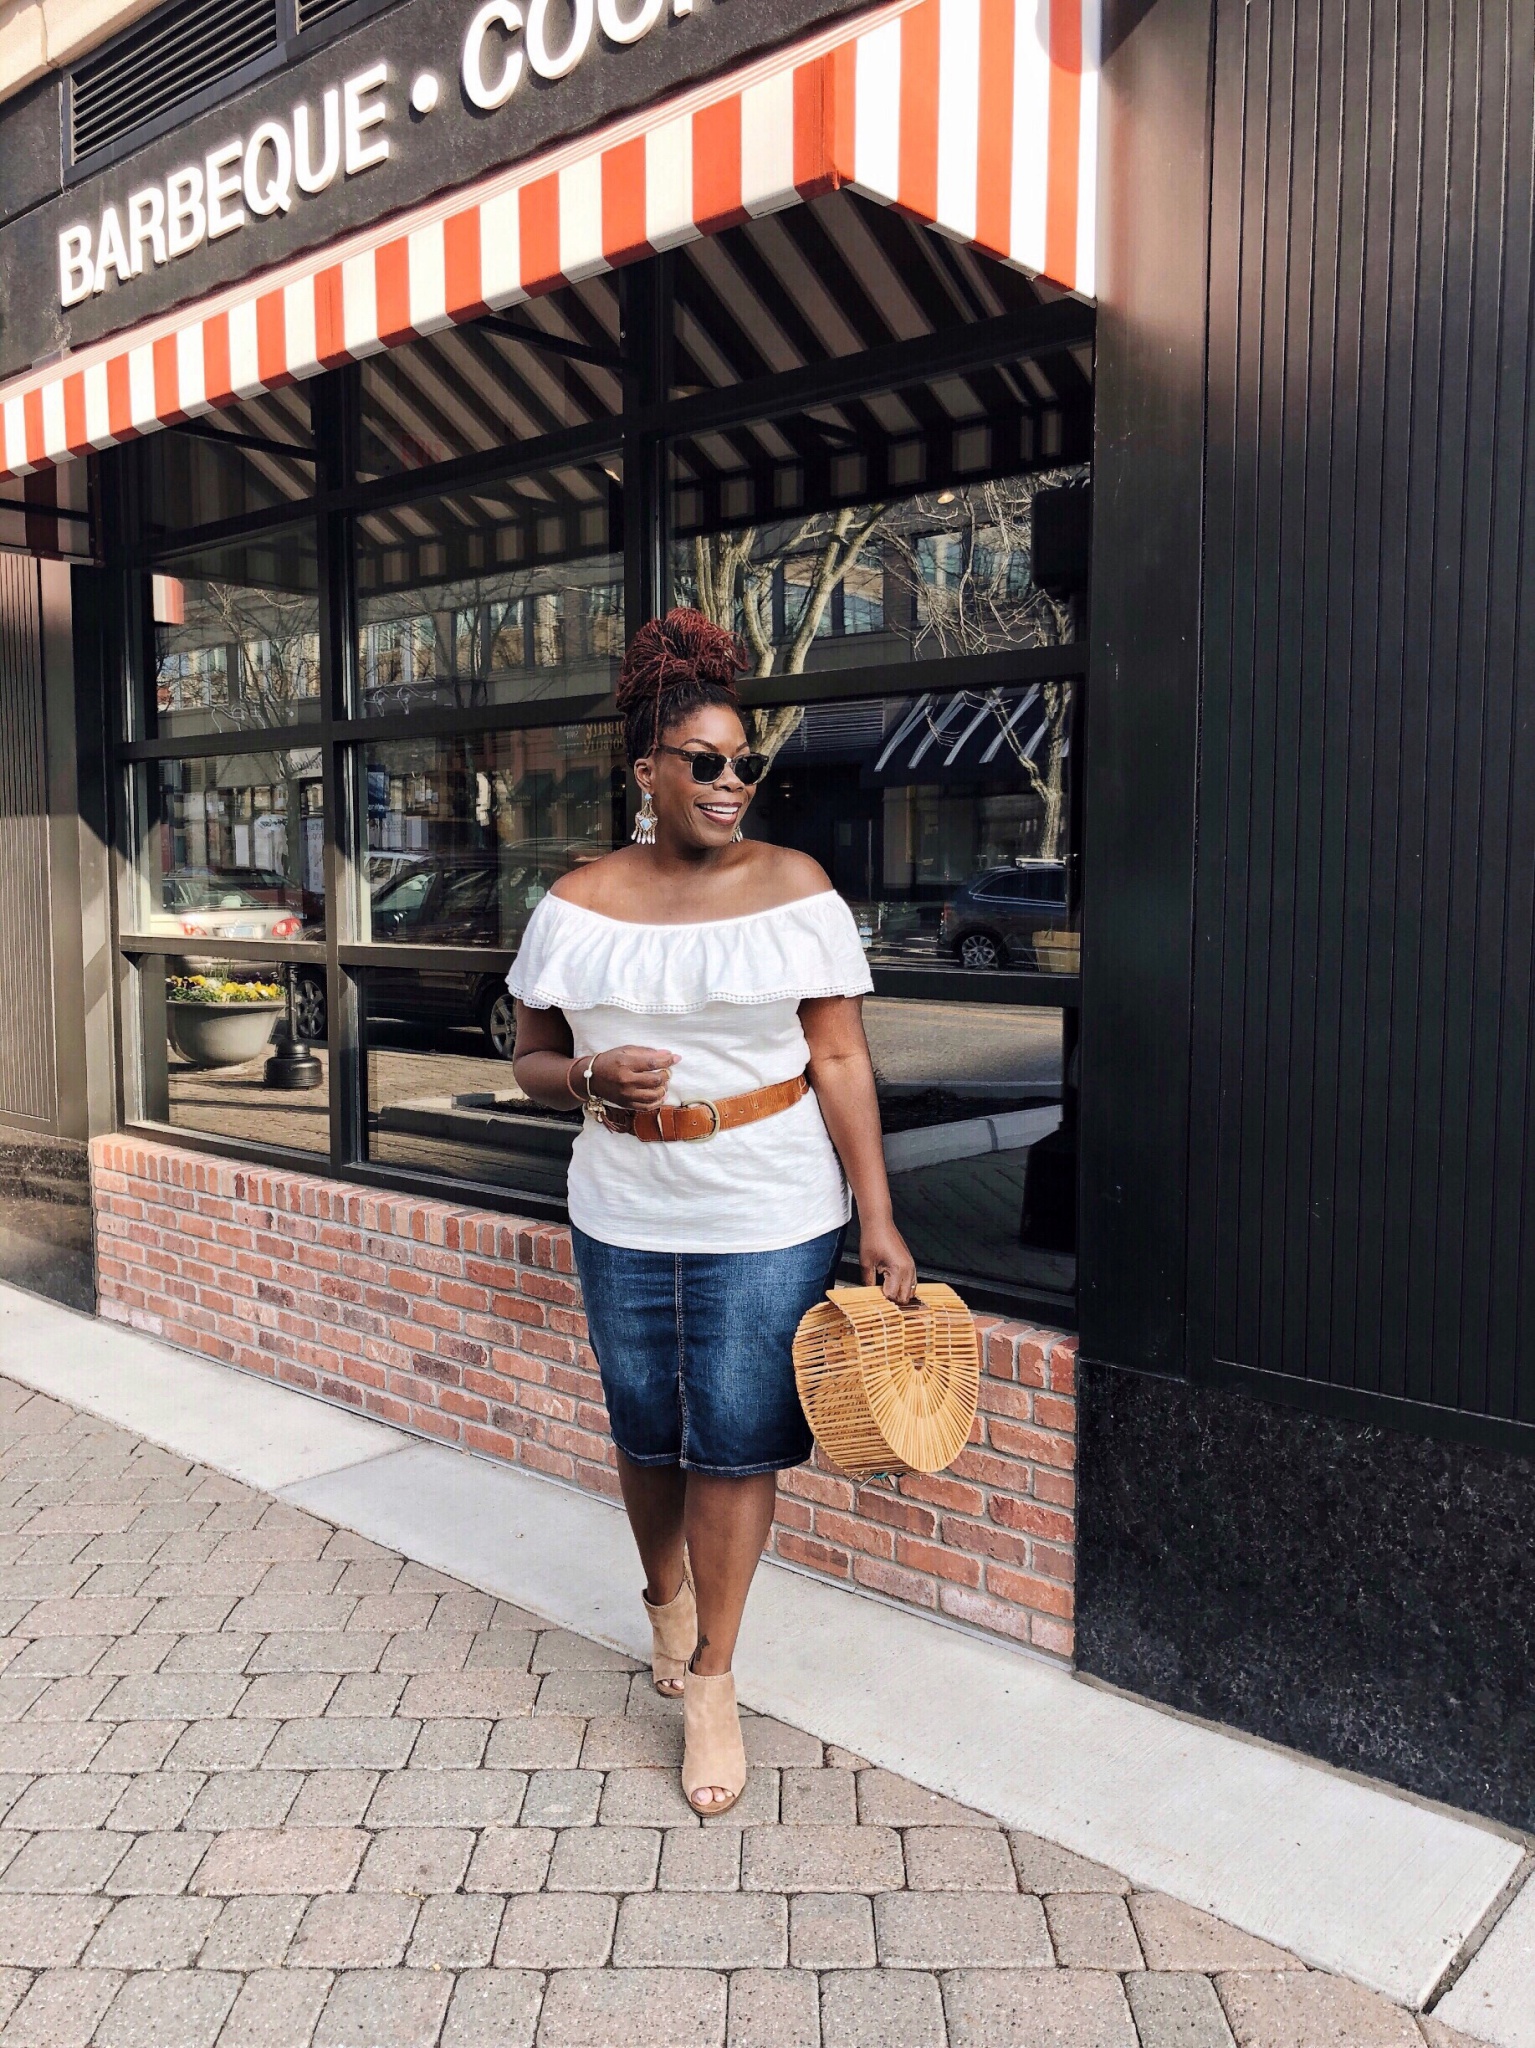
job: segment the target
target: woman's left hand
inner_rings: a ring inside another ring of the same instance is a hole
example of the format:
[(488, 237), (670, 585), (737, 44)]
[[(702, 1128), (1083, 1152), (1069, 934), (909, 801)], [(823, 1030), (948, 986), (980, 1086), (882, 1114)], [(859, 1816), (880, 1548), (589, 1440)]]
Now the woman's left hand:
[(887, 1298), (903, 1307), (911, 1303), (916, 1280), (916, 1266), (907, 1245), (891, 1220), (871, 1225), (860, 1223), (859, 1262), (864, 1285), (881, 1284)]

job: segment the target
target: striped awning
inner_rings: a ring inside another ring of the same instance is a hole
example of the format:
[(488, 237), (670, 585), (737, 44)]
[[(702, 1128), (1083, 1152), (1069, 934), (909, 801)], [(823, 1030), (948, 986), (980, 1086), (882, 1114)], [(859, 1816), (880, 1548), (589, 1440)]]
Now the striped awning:
[(848, 188), (1086, 298), (1094, 291), (1099, 0), (896, 0), (887, 5), (415, 210), (0, 386), (0, 476), (25, 474), (237, 402), (838, 188)]

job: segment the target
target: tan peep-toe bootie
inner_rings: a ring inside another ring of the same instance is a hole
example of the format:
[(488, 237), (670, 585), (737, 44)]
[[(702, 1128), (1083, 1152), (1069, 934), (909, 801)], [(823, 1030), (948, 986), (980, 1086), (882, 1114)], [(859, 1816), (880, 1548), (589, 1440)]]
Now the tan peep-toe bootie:
[(642, 1592), (652, 1631), (652, 1676), (655, 1689), (667, 1697), (681, 1696), (686, 1668), (697, 1646), (698, 1635), (695, 1596), (690, 1569), (685, 1560), (683, 1582), (673, 1600), (663, 1605), (656, 1605)]
[[(747, 1768), (737, 1706), (733, 1672), (707, 1676), (687, 1670), (683, 1689), (685, 1742), (681, 1784), (693, 1810), (704, 1817), (718, 1816), (732, 1809), (746, 1785)], [(718, 1803), (700, 1804), (694, 1795), (706, 1788), (719, 1788), (730, 1796)]]

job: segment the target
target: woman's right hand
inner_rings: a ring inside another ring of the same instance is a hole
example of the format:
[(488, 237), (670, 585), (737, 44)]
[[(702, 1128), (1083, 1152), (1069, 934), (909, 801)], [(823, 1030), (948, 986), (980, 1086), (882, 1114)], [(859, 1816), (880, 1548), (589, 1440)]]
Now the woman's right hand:
[[(627, 1110), (648, 1110), (658, 1108), (664, 1103), (672, 1072), (679, 1056), (669, 1051), (632, 1045), (607, 1050), (598, 1056), (591, 1067), (590, 1092), (595, 1098)], [(579, 1089), (580, 1075), (579, 1069), (574, 1077)]]

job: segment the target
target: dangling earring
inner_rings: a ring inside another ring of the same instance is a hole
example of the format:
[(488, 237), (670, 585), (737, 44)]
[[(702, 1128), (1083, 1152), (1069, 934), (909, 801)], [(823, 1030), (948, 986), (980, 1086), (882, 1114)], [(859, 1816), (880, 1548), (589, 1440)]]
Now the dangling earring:
[(744, 832), (739, 823), (733, 835), (733, 843), (741, 843), (744, 839)]
[(631, 834), (632, 843), (642, 846), (653, 846), (656, 836), (656, 820), (651, 794), (648, 790), (643, 793), (641, 805), (635, 819)]

